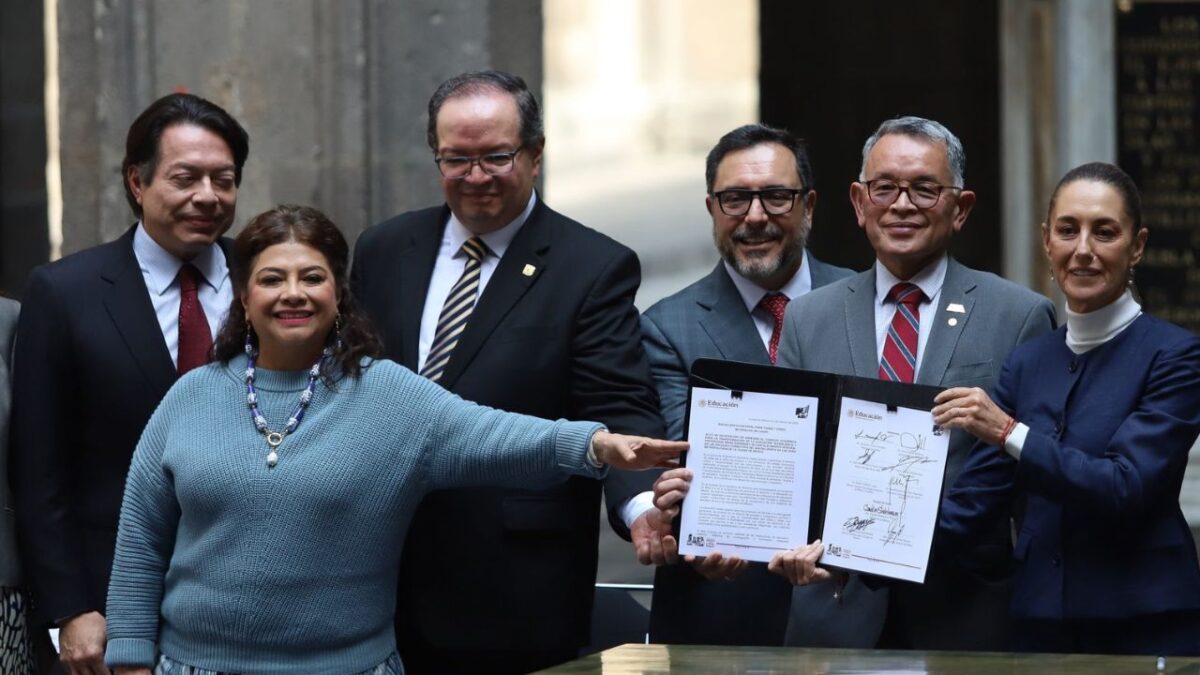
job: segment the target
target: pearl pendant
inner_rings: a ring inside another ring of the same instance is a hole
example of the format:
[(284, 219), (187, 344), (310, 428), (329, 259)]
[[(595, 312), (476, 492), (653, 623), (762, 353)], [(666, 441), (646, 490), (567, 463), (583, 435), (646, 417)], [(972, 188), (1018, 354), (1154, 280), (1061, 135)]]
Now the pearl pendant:
[(274, 468), (277, 464), (278, 460), (278, 456), (275, 450), (272, 449), (267, 456), (267, 464), (268, 468)]

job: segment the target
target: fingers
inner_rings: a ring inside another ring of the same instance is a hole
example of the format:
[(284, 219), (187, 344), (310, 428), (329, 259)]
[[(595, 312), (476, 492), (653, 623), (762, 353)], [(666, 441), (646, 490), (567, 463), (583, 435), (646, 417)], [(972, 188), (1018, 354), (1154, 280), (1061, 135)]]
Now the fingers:
[(673, 466), (680, 453), (687, 449), (688, 443), (680, 441), (672, 441), (635, 436), (630, 436), (603, 431), (597, 431), (592, 438), (594, 452), (599, 460), (616, 468), (637, 470), (663, 466)]
[(725, 557), (721, 552), (714, 552), (707, 556), (698, 558), (690, 555), (686, 558), (695, 570), (710, 581), (721, 580), (731, 580), (742, 574), (748, 567), (748, 562), (736, 556)]
[(684, 467), (665, 471), (656, 481), (653, 487), (654, 495), (654, 503), (656, 507), (673, 517), (678, 510), (678, 505), (686, 495), (692, 479), (692, 472)]
[(817, 563), (824, 551), (823, 545), (819, 539), (810, 544), (787, 551), (777, 552), (768, 565), (768, 570), (782, 576), (794, 585), (799, 586), (817, 582), (826, 581), (832, 578), (831, 574), (828, 570), (818, 567)]

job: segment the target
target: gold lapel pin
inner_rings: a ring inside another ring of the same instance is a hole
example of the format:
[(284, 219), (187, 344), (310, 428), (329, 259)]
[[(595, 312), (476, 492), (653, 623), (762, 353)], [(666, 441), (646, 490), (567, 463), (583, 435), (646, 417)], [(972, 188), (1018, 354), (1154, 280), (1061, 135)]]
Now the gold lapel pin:
[(536, 270), (535, 266), (531, 264), (526, 264), (522, 270), (522, 274), (527, 277), (531, 277), (535, 274)]

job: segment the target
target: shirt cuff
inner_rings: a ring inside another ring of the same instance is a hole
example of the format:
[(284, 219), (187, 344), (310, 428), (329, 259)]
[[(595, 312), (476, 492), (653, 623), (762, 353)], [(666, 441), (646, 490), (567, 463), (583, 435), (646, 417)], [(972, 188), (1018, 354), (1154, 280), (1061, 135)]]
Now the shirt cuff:
[(1020, 459), (1021, 452), (1026, 438), (1030, 430), (1027, 425), (1018, 422), (1010, 433), (1004, 444), (1005, 451), (1016, 460)]
[(633, 523), (642, 515), (654, 507), (653, 500), (655, 494), (651, 491), (646, 491), (638, 494), (627, 500), (620, 508), (620, 514), (623, 521), (627, 528), (632, 529)]
[(106, 646), (105, 663), (110, 668), (119, 667), (139, 667), (154, 668), (157, 654), (157, 646), (154, 641), (136, 638), (116, 638), (108, 641)]

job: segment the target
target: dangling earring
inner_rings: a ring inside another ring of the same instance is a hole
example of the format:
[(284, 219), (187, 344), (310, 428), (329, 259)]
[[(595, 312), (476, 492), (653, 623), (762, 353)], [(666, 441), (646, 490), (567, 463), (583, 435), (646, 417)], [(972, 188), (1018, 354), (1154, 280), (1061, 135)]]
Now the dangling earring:
[(255, 352), (254, 344), (253, 343), (254, 331), (252, 325), (247, 318), (246, 325), (244, 349), (248, 357), (253, 357)]
[(335, 341), (335, 352), (340, 353), (344, 351), (344, 344), (342, 340), (342, 331), (344, 326), (340, 312), (335, 319), (335, 327), (334, 331)]
[(1127, 286), (1133, 288), (1135, 281), (1135, 271), (1134, 266), (1131, 265), (1128, 270)]

